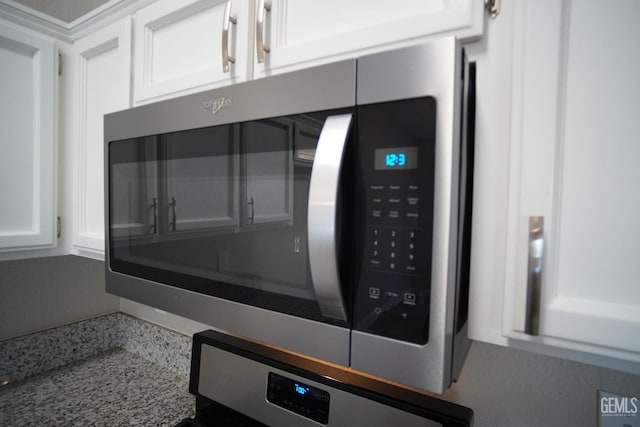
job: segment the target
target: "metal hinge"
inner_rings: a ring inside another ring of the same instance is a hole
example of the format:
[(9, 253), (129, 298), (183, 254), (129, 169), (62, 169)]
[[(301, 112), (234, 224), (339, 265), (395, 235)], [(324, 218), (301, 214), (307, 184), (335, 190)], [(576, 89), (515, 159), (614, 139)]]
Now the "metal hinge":
[(495, 19), (499, 14), (501, 9), (501, 0), (484, 0), (485, 6), (490, 16)]
[(60, 53), (58, 53), (58, 75), (61, 76), (62, 74), (62, 54)]
[(57, 238), (59, 239), (61, 236), (62, 227), (61, 222), (61, 218), (59, 215), (57, 218)]

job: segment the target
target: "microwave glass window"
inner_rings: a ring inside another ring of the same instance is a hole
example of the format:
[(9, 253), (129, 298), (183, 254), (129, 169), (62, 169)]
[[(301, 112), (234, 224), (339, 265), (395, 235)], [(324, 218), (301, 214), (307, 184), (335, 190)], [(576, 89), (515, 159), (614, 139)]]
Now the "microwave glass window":
[(112, 144), (112, 159), (116, 161), (111, 166), (111, 179), (112, 187), (110, 229), (111, 237), (120, 242), (124, 239), (154, 235), (157, 231), (158, 224), (157, 219), (157, 196), (158, 190), (156, 154), (156, 137), (142, 138), (132, 141), (122, 141)]
[(161, 173), (163, 185), (163, 199), (168, 217), (163, 226), (166, 233), (178, 233), (188, 231), (201, 231), (221, 229), (237, 226), (238, 220), (237, 204), (239, 175), (237, 161), (232, 154), (237, 151), (233, 126), (224, 126), (169, 134), (160, 137), (161, 145)]
[(292, 150), (294, 122), (290, 120), (265, 120), (258, 122), (249, 122), (242, 128), (243, 160), (244, 178), (246, 182), (243, 200), (247, 213), (245, 220), (247, 225), (274, 224), (290, 225), (292, 220), (293, 204), (293, 154)]
[(110, 267), (115, 271), (194, 291), (314, 319), (322, 319), (312, 285), (308, 259), (307, 226), (307, 208), (310, 177), (318, 139), (328, 113), (313, 113), (232, 124), (111, 142), (109, 146), (110, 188)]

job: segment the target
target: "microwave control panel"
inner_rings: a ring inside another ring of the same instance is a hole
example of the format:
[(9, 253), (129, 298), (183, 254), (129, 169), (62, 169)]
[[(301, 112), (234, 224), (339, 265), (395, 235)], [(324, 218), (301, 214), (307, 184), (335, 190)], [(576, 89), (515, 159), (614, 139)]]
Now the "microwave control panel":
[[(435, 101), (431, 98), (414, 99), (359, 107), (358, 118), (360, 177), (360, 202), (359, 219), (362, 245), (359, 249), (360, 261), (354, 311), (355, 329), (396, 339), (422, 344), (428, 343), (433, 203), (435, 151)], [(416, 120), (406, 115), (427, 115), (433, 111), (433, 118)]]

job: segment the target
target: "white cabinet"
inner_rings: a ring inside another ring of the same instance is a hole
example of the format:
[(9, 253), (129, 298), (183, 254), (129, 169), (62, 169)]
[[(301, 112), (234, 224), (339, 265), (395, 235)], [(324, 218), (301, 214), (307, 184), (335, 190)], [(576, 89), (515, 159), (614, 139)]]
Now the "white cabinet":
[(243, 167), (242, 177), (244, 182), (243, 189), (244, 208), (245, 208), (244, 222), (247, 226), (265, 224), (283, 223), (287, 225), (291, 224), (293, 212), (293, 159), (292, 154), (294, 125), (292, 121), (278, 120), (273, 119), (247, 123), (243, 127), (242, 151)]
[(327, 0), (320, 2), (285, 0), (259, 0), (257, 5), (256, 20), (263, 23), (256, 29), (256, 50), (265, 45), (269, 51), (264, 53), (264, 62), (257, 66), (254, 73), (256, 77), (333, 61), (358, 54), (373, 52), (416, 43), (420, 41), (454, 34), (461, 38), (472, 38), (482, 36), (484, 19), (482, 1), (470, 0), (404, 0), (400, 2), (391, 2), (387, 0)]
[[(472, 290), (471, 335), (475, 338), (558, 355), (638, 373), (640, 369), (640, 198), (639, 144), (640, 82), (636, 73), (640, 65), (640, 28), (635, 24), (640, 14), (640, 4), (632, 0), (621, 1), (604, 9), (597, 1), (566, 1), (515, 1), (499, 19), (512, 20), (512, 76), (495, 74), (503, 80), (512, 79), (509, 117), (508, 160), (505, 241), (504, 260), (493, 264), (496, 269), (503, 268), (502, 280), (491, 283), (476, 275), (476, 288)], [(539, 274), (540, 278), (538, 335), (524, 332), (528, 306), (535, 294), (528, 294), (529, 276)], [(541, 242), (530, 241), (529, 217), (544, 217)], [(486, 229), (477, 227), (474, 244), (478, 258), (491, 249), (484, 240)], [(542, 254), (542, 270), (528, 260), (536, 254)], [(484, 199), (476, 198), (480, 213), (487, 210)], [(496, 216), (502, 215), (498, 205), (492, 205)], [(481, 263), (475, 262), (476, 272), (482, 272)], [(490, 313), (503, 313), (500, 320)], [(489, 112), (478, 110), (481, 116)]]
[(159, 231), (160, 207), (156, 156), (157, 158), (157, 137), (152, 136), (144, 138), (130, 149), (136, 153), (131, 155), (130, 162), (115, 163), (112, 165), (110, 186), (114, 193), (122, 197), (112, 199), (110, 203), (111, 208), (112, 228), (111, 232), (115, 238), (123, 237), (156, 235)]
[[(134, 103), (141, 104), (156, 101), (160, 99), (246, 80), (249, 53), (247, 41), (251, 23), (249, 0), (224, 1), (220, 0), (159, 0), (135, 12)], [(223, 55), (225, 49), (234, 62), (228, 62), (229, 70), (225, 71), (223, 64)], [(228, 27), (228, 32), (225, 39), (224, 31)], [(227, 43), (223, 48), (223, 39)]]
[(165, 167), (158, 181), (167, 185), (159, 199), (161, 208), (166, 210), (165, 220), (161, 221), (160, 232), (176, 232), (238, 226), (238, 196), (239, 178), (237, 130), (235, 126), (218, 126), (218, 127), (199, 129), (165, 135), (161, 137), (166, 154)]
[(104, 114), (128, 108), (130, 104), (131, 24), (131, 18), (126, 18), (90, 34), (75, 43), (76, 76), (75, 81), (75, 137), (74, 160), (75, 169), (74, 184), (74, 233), (72, 241), (72, 253), (101, 258), (104, 252), (104, 152), (103, 119)]
[[(228, 0), (159, 0), (135, 12), (135, 29), (134, 104), (141, 104), (263, 76), (338, 60), (360, 54), (389, 49), (451, 34), (467, 39), (479, 37), (483, 34), (484, 6), (483, 1), (465, 0), (406, 0), (400, 6), (381, 0), (352, 0), (347, 2), (336, 0), (319, 2), (280, 0)], [(234, 60), (225, 72), (224, 63), (225, 50)]]
[(56, 120), (57, 51), (53, 42), (12, 28), (0, 21), (0, 62), (2, 66), (2, 76), (0, 83), (0, 174), (0, 252), (46, 248), (54, 247), (57, 241), (56, 228)]

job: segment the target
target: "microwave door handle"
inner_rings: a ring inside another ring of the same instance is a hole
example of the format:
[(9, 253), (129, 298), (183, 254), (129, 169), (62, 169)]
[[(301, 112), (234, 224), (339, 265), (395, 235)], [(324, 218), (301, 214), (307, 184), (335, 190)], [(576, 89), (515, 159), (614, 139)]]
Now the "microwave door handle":
[(345, 147), (352, 121), (352, 114), (346, 114), (327, 117), (319, 137), (311, 174), (308, 204), (308, 239), (310, 271), (316, 298), (319, 304), (322, 315), (329, 318), (346, 321), (347, 316), (346, 306), (343, 297), (339, 280), (338, 265), (336, 245), (336, 211), (340, 171)]

